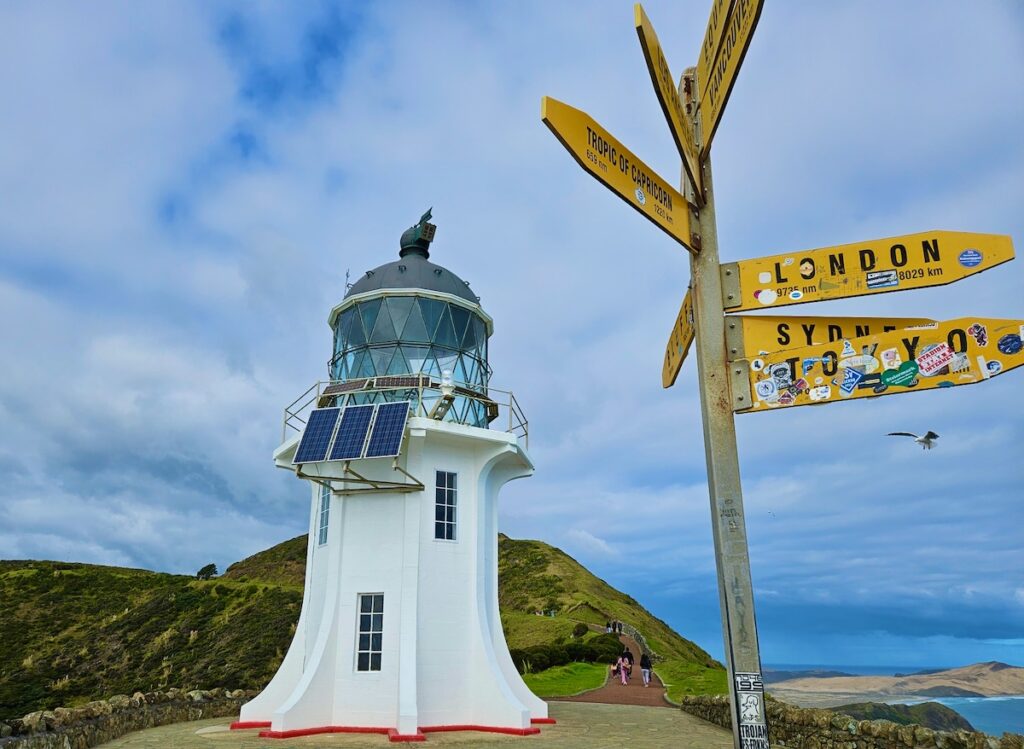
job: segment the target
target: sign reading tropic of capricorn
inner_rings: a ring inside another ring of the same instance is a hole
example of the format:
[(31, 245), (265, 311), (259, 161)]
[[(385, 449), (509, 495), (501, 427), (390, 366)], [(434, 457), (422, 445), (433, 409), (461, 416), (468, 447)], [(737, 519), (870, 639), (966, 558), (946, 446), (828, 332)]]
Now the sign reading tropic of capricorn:
[(550, 97), (542, 98), (542, 120), (582, 167), (624, 200), (688, 249), (695, 252), (695, 244), (692, 240), (689, 205), (683, 196), (628, 149), (585, 113)]
[(653, 26), (639, 3), (634, 8), (634, 23), (657, 98), (682, 161), (684, 175), (678, 192), (586, 114), (547, 96), (542, 99), (542, 119), (579, 165), (689, 250), (692, 278), (671, 331), (663, 362), (662, 385), (673, 386), (692, 343), (696, 340), (704, 435), (735, 749), (769, 749), (733, 414), (950, 387), (979, 382), (1024, 365), (1024, 321), (971, 317), (942, 322), (924, 318), (743, 316), (730, 313), (945, 285), (1005, 263), (1015, 256), (1009, 236), (933, 231), (720, 264), (709, 150), (762, 10), (764, 0), (714, 0), (696, 66), (688, 68), (678, 89)]

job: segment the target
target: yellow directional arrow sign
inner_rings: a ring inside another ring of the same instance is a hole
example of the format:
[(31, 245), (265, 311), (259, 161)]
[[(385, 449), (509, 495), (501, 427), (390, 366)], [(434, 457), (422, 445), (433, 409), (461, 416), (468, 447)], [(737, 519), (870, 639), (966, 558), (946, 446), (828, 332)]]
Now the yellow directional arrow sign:
[(635, 25), (645, 57), (655, 91), (688, 176), (694, 187), (697, 201), (703, 204), (703, 193), (700, 169), (692, 131), (688, 124), (682, 102), (680, 100), (676, 84), (655, 32), (640, 3), (634, 5)]
[(945, 285), (999, 265), (1015, 258), (1010, 236), (942, 231), (931, 231), (858, 243), (790, 253), (725, 264), (721, 268), (725, 308), (730, 311), (761, 309), (818, 301)]
[(792, 348), (823, 344), (936, 323), (926, 318), (838, 317), (812, 316), (795, 316), (731, 315), (726, 317), (726, 341), (730, 361), (738, 359), (757, 359), (771, 352)]
[(669, 388), (674, 384), (695, 335), (693, 303), (690, 289), (688, 289), (671, 333), (666, 349), (662, 376), (663, 388)]
[(735, 0), (712, 0), (712, 6), (703, 42), (700, 50), (696, 69), (699, 89), (696, 96), (698, 102), (710, 83), (712, 67), (724, 37), (730, 12)]
[(729, 365), (733, 381), (734, 410), (750, 413), (785, 407), (818, 404), (972, 384), (1024, 365), (1024, 320), (961, 318), (931, 325), (776, 352), (755, 361), (740, 360)]
[[(701, 149), (701, 159), (706, 157), (726, 103), (730, 94), (760, 15), (765, 0), (731, 0), (724, 2), (713, 0), (712, 12), (698, 64), (699, 107), (701, 115), (703, 143)], [(728, 13), (721, 21), (727, 5)]]
[(585, 113), (550, 97), (542, 97), (542, 120), (580, 165), (630, 205), (644, 215), (692, 252), (696, 253), (696, 242), (692, 239), (690, 206), (682, 195)]

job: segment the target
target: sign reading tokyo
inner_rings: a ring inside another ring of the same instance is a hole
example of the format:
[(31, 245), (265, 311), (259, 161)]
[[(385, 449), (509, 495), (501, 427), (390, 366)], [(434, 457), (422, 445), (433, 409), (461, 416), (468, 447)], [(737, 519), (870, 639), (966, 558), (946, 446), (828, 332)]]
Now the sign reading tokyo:
[(918, 326), (934, 324), (934, 320), (923, 318), (839, 317), (792, 316), (732, 315), (726, 317), (726, 337), (729, 360), (746, 359), (756, 359), (769, 353), (790, 348), (823, 344)]
[(963, 318), (919, 327), (776, 352), (746, 363), (752, 399), (737, 409), (748, 413), (783, 407), (809, 405), (973, 384), (1024, 365), (1024, 321), (981, 318)]
[(696, 200), (703, 204), (703, 193), (700, 169), (692, 131), (688, 124), (683, 106), (679, 96), (676, 84), (656, 34), (640, 3), (634, 5), (634, 22), (655, 91), (683, 163), (686, 172), (694, 188)]
[[(717, 41), (710, 41), (706, 36), (698, 64), (699, 109), (701, 114), (702, 137), (701, 158), (706, 158), (723, 111), (736, 79), (737, 73), (745, 55), (764, 4), (764, 0), (730, 0), (725, 21), (721, 22), (721, 3), (714, 2), (707, 32)], [(710, 64), (706, 62), (706, 54), (714, 46), (715, 52)]]
[(741, 311), (944, 285), (992, 268), (1014, 258), (1014, 248), (1010, 236), (942, 231), (932, 231), (864, 242), (771, 256), (721, 265), (726, 310)]
[(581, 166), (620, 197), (692, 252), (696, 252), (691, 229), (689, 204), (682, 195), (585, 113), (550, 97), (542, 98), (542, 120)]
[(669, 388), (674, 384), (683, 363), (695, 336), (693, 302), (690, 288), (688, 289), (673, 327), (666, 349), (662, 376), (663, 388)]

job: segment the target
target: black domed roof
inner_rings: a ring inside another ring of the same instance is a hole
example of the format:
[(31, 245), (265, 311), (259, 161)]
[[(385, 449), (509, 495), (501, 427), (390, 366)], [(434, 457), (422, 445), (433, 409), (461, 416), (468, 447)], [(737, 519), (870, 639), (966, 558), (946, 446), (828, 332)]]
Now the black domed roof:
[(385, 289), (421, 289), (445, 293), (460, 297), (475, 304), (479, 303), (477, 296), (472, 292), (466, 282), (450, 271), (431, 262), (420, 254), (410, 253), (396, 261), (388, 263), (368, 272), (347, 291), (344, 297)]
[(403, 233), (400, 240), (400, 259), (369, 271), (346, 292), (345, 297), (385, 289), (420, 289), (441, 292), (460, 297), (475, 304), (479, 303), (478, 297), (470, 291), (467, 283), (445, 268), (429, 262), (429, 246), (434, 237), (436, 227), (428, 222), (433, 211), (428, 210), (416, 225), (412, 226)]

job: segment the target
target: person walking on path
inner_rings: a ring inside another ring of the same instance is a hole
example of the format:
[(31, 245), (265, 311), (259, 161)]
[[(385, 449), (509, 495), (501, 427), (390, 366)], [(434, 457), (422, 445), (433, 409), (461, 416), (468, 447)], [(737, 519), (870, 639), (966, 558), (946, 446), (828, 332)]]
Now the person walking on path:
[(640, 663), (643, 681), (643, 685), (645, 688), (649, 686), (651, 678), (652, 664), (647, 652), (643, 652), (641, 656)]
[(616, 666), (620, 679), (621, 686), (627, 686), (629, 676), (628, 669), (628, 663), (624, 657), (622, 655), (617, 659)]

